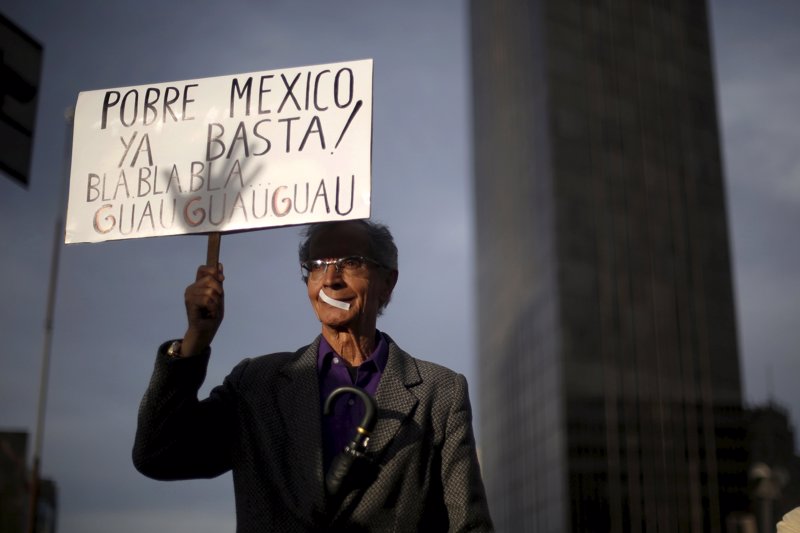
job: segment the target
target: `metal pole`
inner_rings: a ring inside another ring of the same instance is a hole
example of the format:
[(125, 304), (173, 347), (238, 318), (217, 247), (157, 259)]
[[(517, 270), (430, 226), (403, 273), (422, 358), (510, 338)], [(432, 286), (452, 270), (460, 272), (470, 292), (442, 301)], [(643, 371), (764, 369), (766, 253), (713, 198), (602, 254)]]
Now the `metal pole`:
[(72, 137), (72, 127), (75, 109), (69, 108), (65, 112), (66, 129), (64, 163), (61, 193), (58, 199), (49, 281), (40, 382), (31, 479), (28, 524), (28, 533), (35, 533), (37, 529), (37, 507), (40, 490), (40, 474), (43, 439), (51, 354), (55, 302), (57, 290), (58, 273), (61, 248), (63, 244), (64, 205), (70, 168)]

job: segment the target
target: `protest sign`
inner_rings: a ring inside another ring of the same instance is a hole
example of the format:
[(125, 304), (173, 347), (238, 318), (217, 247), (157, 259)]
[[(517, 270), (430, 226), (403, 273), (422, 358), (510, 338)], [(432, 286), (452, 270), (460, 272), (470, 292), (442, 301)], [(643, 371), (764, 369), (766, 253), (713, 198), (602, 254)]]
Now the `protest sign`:
[(356, 61), (79, 93), (75, 112), (72, 161), (65, 242), (74, 243), (193, 233), (227, 232), (324, 221), (366, 218), (370, 216), (372, 109), (372, 60)]

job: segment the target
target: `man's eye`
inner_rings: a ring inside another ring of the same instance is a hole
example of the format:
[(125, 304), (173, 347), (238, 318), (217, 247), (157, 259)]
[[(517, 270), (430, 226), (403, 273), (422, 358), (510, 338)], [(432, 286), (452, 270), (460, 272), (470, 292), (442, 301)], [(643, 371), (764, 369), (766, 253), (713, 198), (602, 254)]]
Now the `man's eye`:
[(343, 268), (348, 269), (354, 270), (360, 268), (362, 264), (361, 259), (356, 257), (344, 258), (341, 263)]
[(313, 261), (309, 263), (309, 267), (308, 267), (311, 272), (317, 272), (323, 270), (325, 267), (325, 263), (322, 261), (317, 260), (319, 261)]

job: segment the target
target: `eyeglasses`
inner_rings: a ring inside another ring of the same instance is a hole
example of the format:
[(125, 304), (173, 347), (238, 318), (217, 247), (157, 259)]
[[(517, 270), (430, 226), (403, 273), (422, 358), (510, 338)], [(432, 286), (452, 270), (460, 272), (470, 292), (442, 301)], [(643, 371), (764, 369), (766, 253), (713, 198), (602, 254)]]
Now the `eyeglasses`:
[(306, 261), (301, 263), (301, 268), (304, 281), (310, 279), (317, 281), (322, 278), (327, 271), (329, 265), (333, 265), (338, 273), (346, 275), (359, 275), (366, 272), (368, 263), (380, 267), (384, 266), (378, 262), (370, 258), (362, 256), (349, 256), (341, 258), (328, 260), (319, 259)]

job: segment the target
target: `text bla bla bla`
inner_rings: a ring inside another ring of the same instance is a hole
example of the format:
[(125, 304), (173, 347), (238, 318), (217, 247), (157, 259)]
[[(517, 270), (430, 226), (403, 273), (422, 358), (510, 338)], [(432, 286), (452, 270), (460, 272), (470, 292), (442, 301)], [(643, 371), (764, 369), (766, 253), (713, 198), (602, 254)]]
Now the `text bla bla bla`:
[(237, 158), (231, 162), (221, 162), (217, 167), (222, 167), (222, 171), (215, 171), (215, 166), (213, 162), (192, 161), (187, 172), (180, 172), (177, 163), (160, 171), (158, 165), (141, 167), (127, 173), (124, 169), (110, 173), (88, 173), (86, 203), (98, 201), (113, 201), (123, 197), (127, 199), (152, 195), (193, 193), (202, 191), (211, 192), (227, 189), (232, 186), (241, 189), (245, 188), (242, 165)]
[(95, 211), (92, 222), (95, 232), (101, 234), (117, 233), (123, 236), (130, 236), (143, 230), (149, 233), (162, 234), (171, 233), (176, 223), (183, 228), (219, 228), (234, 224), (238, 227), (255, 227), (259, 220), (269, 216), (279, 218), (292, 214), (329, 215), (333, 209), (337, 215), (348, 216), (354, 208), (355, 176), (351, 175), (349, 180), (339, 178), (307, 182), (248, 191), (224, 192), (207, 195), (194, 195), (180, 198), (174, 197), (140, 201), (121, 202), (116, 205), (109, 203), (103, 204)]

